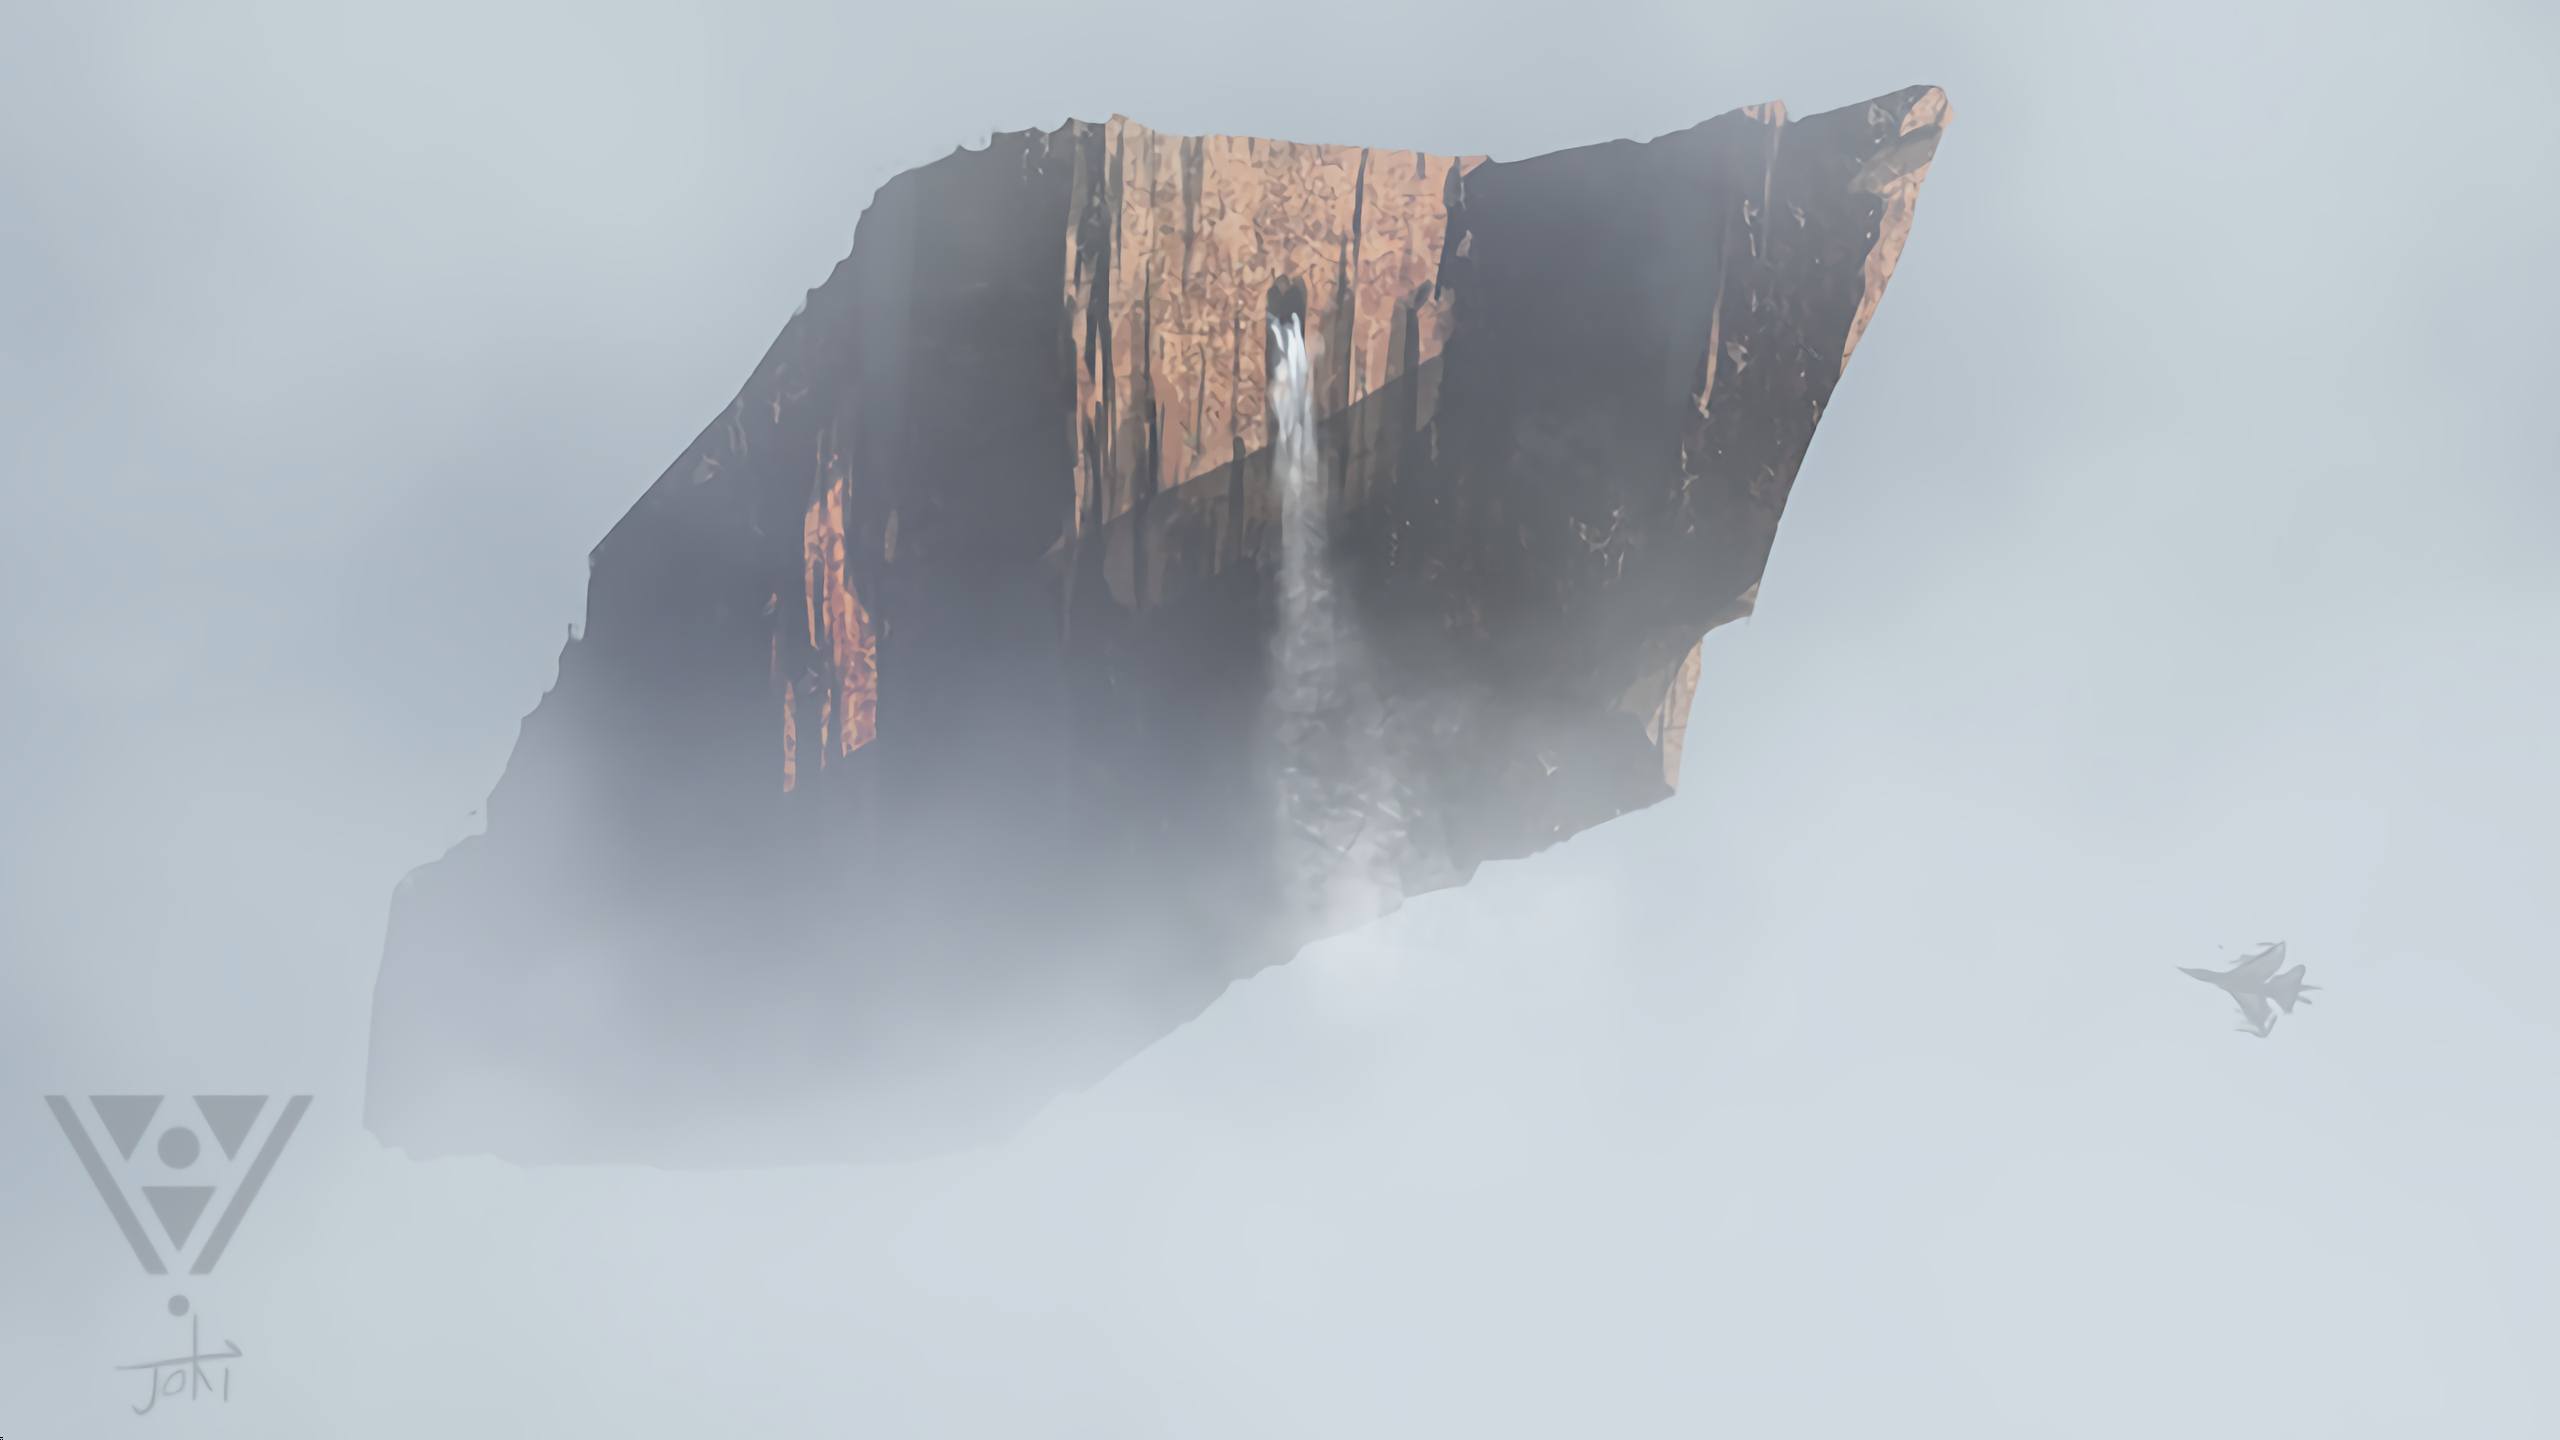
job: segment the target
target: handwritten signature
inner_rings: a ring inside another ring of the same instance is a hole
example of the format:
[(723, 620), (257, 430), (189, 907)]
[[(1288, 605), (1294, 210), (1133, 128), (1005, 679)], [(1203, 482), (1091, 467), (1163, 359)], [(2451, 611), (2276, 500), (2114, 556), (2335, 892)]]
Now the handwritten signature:
[(217, 1393), (226, 1404), (230, 1395), (230, 1369), (223, 1363), (218, 1386), (205, 1369), (207, 1362), (226, 1362), (240, 1358), (244, 1354), (236, 1342), (226, 1341), (222, 1350), (209, 1352), (202, 1348), (199, 1319), (190, 1316), (190, 1353), (180, 1357), (115, 1367), (120, 1372), (150, 1372), (150, 1385), (145, 1404), (133, 1410), (138, 1415), (150, 1413), (164, 1396), (175, 1397), (183, 1391), (191, 1401), (208, 1392)]

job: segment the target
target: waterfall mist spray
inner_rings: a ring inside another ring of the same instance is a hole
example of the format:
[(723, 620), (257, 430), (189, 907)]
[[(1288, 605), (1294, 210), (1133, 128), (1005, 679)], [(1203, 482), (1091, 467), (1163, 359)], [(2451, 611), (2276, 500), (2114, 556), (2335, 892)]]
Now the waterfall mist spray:
[(1271, 322), (1276, 358), (1270, 384), (1272, 462), (1281, 520), (1278, 623), (1273, 639), (1271, 697), (1281, 845), (1293, 899), (1318, 934), (1346, 929), (1393, 908), (1401, 900), (1405, 818), (1383, 739), (1383, 720), (1355, 616), (1342, 599), (1331, 541), (1329, 503), (1317, 426), (1311, 361), (1301, 323), (1295, 316)]

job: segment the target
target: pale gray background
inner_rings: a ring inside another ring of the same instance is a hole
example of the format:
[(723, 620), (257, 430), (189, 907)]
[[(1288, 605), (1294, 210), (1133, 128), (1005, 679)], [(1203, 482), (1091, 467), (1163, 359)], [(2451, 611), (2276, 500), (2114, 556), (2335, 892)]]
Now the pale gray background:
[[(1425, 5), (551, 8), (11, 4), (0, 40), (0, 1002), (0, 1435), (104, 1437), (141, 1424), (232, 1436), (2522, 1436), (2560, 1433), (2555, 899), (2560, 505), (2553, 484), (2554, 25), (2535, 3)], [(739, 383), (888, 175), (996, 130), (1125, 111), (1155, 126), (1523, 156), (1783, 98), (1805, 114), (1925, 80), (1958, 107), (1902, 269), (1802, 473), (1753, 622), (1714, 641), (1683, 797), (1266, 975), (1008, 1149), (931, 1167), (714, 1177), (411, 1164), (356, 1126), (369, 993), (390, 886), (464, 833), (581, 611), (585, 551)], [(310, 1090), (320, 1101), (198, 1308), (246, 1351), (228, 1410), (130, 1420), (127, 1363), (182, 1342), (49, 1124), (43, 1091)], [(2262, 1044), (2176, 968), (2282, 936), (2329, 990)]]

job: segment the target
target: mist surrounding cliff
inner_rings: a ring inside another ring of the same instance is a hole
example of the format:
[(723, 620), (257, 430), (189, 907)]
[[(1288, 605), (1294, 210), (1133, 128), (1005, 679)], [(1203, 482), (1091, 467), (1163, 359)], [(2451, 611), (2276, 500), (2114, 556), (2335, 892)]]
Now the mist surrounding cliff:
[[(9, 414), (0, 678), (0, 1433), (100, 1434), (135, 1400), (113, 1368), (183, 1344), (44, 1114), (48, 1090), (308, 1090), (318, 1101), (196, 1309), (246, 1350), (231, 1403), (175, 1418), (204, 1434), (1544, 1435), (2534, 1435), (2560, 1423), (2541, 1360), (2560, 1338), (2553, 1050), (2559, 615), (2541, 249), (2552, 228), (2551, 24), (2524, 6), (2159, 6), (2113, 21), (2026, 5), (1418, 15), (1346, 7), (1246, 27), (1175, 6), (1014, 16), (442, 7), (393, 24), (326, 9), (20, 17), (1, 85), (0, 387)], [(1004, 1150), (926, 1166), (680, 1176), (409, 1163), (366, 1140), (357, 1117), (383, 894), (468, 831), (582, 604), (581, 553), (752, 361), (887, 175), (994, 129), (1119, 108), (1170, 127), (1531, 155), (1773, 97), (1818, 109), (1918, 76), (1965, 106), (1902, 271), (1806, 464), (1754, 619), (1711, 638), (1700, 692), (1718, 758), (1672, 800), (1267, 972)], [(2277, 937), (2330, 989), (2260, 1045), (2173, 969)]]

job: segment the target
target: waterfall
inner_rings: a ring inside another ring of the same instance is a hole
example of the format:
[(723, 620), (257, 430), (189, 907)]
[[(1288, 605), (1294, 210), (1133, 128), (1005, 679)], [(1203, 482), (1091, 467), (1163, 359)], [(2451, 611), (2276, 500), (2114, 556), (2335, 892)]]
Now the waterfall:
[(1317, 935), (1349, 928), (1395, 907), (1402, 897), (1403, 809), (1382, 740), (1382, 717), (1356, 621), (1339, 596), (1308, 349), (1300, 321), (1271, 321), (1277, 358), (1270, 384), (1272, 463), (1280, 510), (1279, 606), (1271, 653), (1271, 703), (1282, 854), (1293, 899)]
[(1294, 316), (1286, 324), (1271, 322), (1278, 355), (1270, 386), (1273, 473), (1281, 510), (1280, 618), (1276, 638), (1276, 697), (1285, 715), (1313, 716), (1338, 683), (1337, 627), (1330, 562), (1327, 505), (1317, 439), (1311, 368), (1300, 323)]

